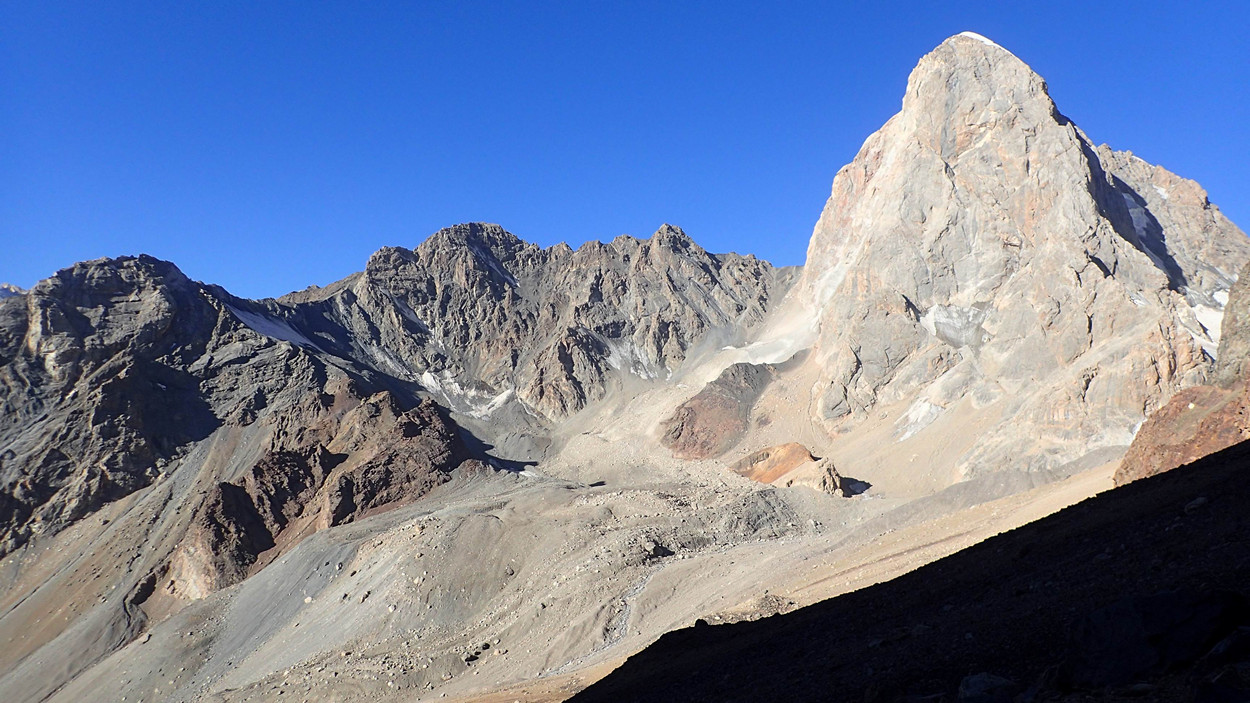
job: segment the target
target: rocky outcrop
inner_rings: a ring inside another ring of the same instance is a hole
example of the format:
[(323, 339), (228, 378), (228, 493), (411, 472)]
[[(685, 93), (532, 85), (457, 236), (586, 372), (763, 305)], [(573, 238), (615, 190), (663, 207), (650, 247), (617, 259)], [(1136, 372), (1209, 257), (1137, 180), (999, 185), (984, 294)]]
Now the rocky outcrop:
[(713, 381), (704, 386), (698, 394), (681, 404), (661, 426), (661, 443), (673, 452), (674, 456), (685, 459), (705, 459), (719, 456), (737, 444), (747, 428), (751, 410), (760, 394), (772, 379), (774, 371), (770, 366), (738, 363), (728, 367)]
[(1230, 387), (1244, 379), (1250, 378), (1250, 265), (1243, 268), (1237, 281), (1232, 287), (1221, 321), (1221, 333), (1215, 378), (1215, 386)]
[[(207, 469), (222, 474), (214, 482), (235, 486), (209, 498), (201, 514), (220, 516), (219, 532), (260, 543), (238, 512), (238, 488), (254, 499), (270, 488), (295, 496), (320, 484), (331, 466), (319, 443), (329, 445), (340, 428), (368, 425), (351, 417), (381, 402), (363, 400), (386, 384), (371, 369), (337, 365), (305, 339), (263, 317), (246, 302), (189, 280), (174, 265), (147, 257), (91, 261), (60, 272), (25, 294), (0, 302), (0, 400), (6, 420), (0, 429), (0, 553), (11, 551), (35, 534), (53, 533), (107, 503), (144, 488), (175, 469), (191, 449), (221, 429), (255, 427), (269, 448), (245, 481), (232, 474), (248, 452), (221, 457)], [(343, 473), (335, 523), (396, 498), (387, 492), (428, 489), (429, 471), (443, 470), (466, 457), (455, 431), (428, 405), (406, 414), (396, 404), (416, 404), (415, 395), (401, 400), (388, 394), (363, 446), (372, 460), (353, 463), (354, 474)], [(436, 427), (438, 449), (414, 444), (424, 431)], [(263, 509), (269, 528), (280, 522), (285, 508), (271, 505)], [(393, 477), (407, 480), (397, 488), (386, 486)], [(354, 456), (365, 450), (351, 445)]]
[(1008, 51), (973, 34), (950, 38), (919, 62), (909, 79), (902, 110), (867, 140), (853, 162), (840, 170), (811, 241), (801, 287), (819, 315), (815, 420), (835, 435), (852, 430), (878, 406), (907, 402), (928, 423), (957, 407), (981, 418), (980, 440), (956, 462), (964, 478), (1013, 466), (1036, 470), (1067, 463), (1094, 449), (1128, 444), (1141, 420), (1180, 389), (1206, 379), (1217, 345), (1219, 312), (1235, 273), (1250, 257), (1250, 241), (1206, 200), (1199, 186), (1126, 154), (1096, 146), (1057, 110), (1041, 77)]
[(237, 481), (218, 483), (199, 508), (186, 538), (161, 569), (168, 595), (194, 599), (238, 582), (315, 530), (349, 522), (376, 511), (411, 503), (448, 479), (449, 473), (469, 457), (454, 428), (429, 399), (405, 413), (389, 391), (364, 398), (336, 398), (336, 406), (350, 405), (350, 410), (323, 418), (303, 440), (310, 443), (301, 447), (271, 449)]
[(1116, 472), (1115, 483), (1119, 485), (1174, 469), (1231, 446), (1250, 439), (1250, 335), (1250, 266), (1246, 266), (1231, 290), (1224, 311), (1218, 358), (1212, 384), (1189, 388), (1177, 394), (1163, 407), (1154, 412), (1142, 426)]
[(142, 257), (81, 263), (37, 284), (28, 294), (0, 300), (0, 402), (5, 421), (0, 424), (0, 554), (13, 550), (34, 533), (55, 531), (104, 504), (151, 483), (179, 450), (211, 433), (221, 422), (200, 390), (207, 376), (190, 371), (195, 361), (207, 354), (216, 333), (219, 344), (228, 344), (231, 331), (219, 310), (171, 264)]
[(753, 480), (766, 483), (772, 483), (803, 464), (818, 461), (803, 445), (796, 443), (788, 443), (759, 450), (730, 465), (736, 473)]
[(844, 479), (837, 471), (831, 458), (815, 458), (802, 444), (788, 443), (759, 450), (734, 463), (731, 467), (736, 473), (755, 481), (788, 487), (801, 486), (839, 497), (847, 497), (863, 491), (857, 490), (859, 482)]

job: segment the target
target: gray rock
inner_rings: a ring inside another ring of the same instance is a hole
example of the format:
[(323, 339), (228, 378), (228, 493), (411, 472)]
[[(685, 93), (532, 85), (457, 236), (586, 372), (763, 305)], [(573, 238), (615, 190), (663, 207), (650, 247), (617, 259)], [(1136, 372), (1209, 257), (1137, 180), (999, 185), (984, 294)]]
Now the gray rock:
[(1250, 259), (1250, 241), (1207, 201), (1200, 187), (1126, 153), (1096, 146), (1054, 106), (1043, 79), (1008, 51), (970, 35), (950, 38), (920, 61), (909, 79), (901, 111), (868, 138), (854, 160), (837, 173), (829, 199), (814, 232), (800, 288), (818, 314), (819, 331), (813, 357), (824, 360), (815, 393), (815, 419), (833, 434), (850, 431), (880, 403), (923, 402), (940, 409), (968, 397), (978, 409), (991, 406), (996, 421), (956, 463), (966, 478), (1025, 462), (1031, 471), (1057, 467), (1099, 447), (1127, 445), (1144, 416), (1181, 388), (1204, 381), (1216, 350), (1220, 307), (1237, 271)]

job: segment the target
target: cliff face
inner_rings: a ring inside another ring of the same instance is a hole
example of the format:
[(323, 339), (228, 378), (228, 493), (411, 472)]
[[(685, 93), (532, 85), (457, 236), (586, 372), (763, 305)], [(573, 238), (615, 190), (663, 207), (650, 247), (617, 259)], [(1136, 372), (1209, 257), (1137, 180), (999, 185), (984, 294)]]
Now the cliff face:
[[(276, 473), (272, 481), (301, 485), (279, 505), (259, 506), (264, 490), (249, 486), (250, 509), (277, 513), (263, 521), (272, 528), (277, 514), (303, 513), (312, 495), (298, 499), (304, 489), (318, 489), (330, 469), (356, 453), (325, 454), (347, 427), (371, 436), (373, 455), (397, 452), (416, 436), (429, 435), (429, 448), (405, 454), (403, 462), (374, 460), (408, 481), (392, 481), (369, 477), (363, 461), (354, 473), (337, 472), (338, 492), (348, 494), (327, 508), (332, 525), (386, 500), (396, 489), (411, 498), (468, 456), (453, 426), (449, 426), (432, 405), (406, 412), (416, 396), (394, 396), (368, 370), (337, 367), (304, 346), (281, 339), (282, 331), (259, 324), (244, 302), (189, 280), (174, 265), (146, 257), (87, 262), (60, 272), (26, 294), (5, 299), (0, 307), (0, 384), (6, 421), (0, 429), (0, 442), (6, 448), (0, 465), (0, 554), (19, 547), (33, 535), (56, 533), (74, 521), (180, 470), (194, 466), (195, 481), (235, 486)], [(257, 444), (197, 465), (189, 457), (195, 448), (219, 434), (232, 432), (254, 435)], [(216, 488), (207, 496), (189, 498), (182, 512), (225, 515), (240, 506), (237, 499)], [(242, 528), (226, 530), (251, 546), (274, 543)], [(362, 414), (370, 406), (385, 407), (385, 413)], [(238, 545), (217, 545), (227, 553)]]
[(1211, 384), (1186, 389), (1176, 395), (1163, 407), (1154, 412), (1142, 426), (1115, 475), (1115, 483), (1119, 485), (1174, 469), (1226, 448), (1250, 439), (1250, 377), (1246, 374), (1250, 365), (1250, 266), (1244, 269), (1229, 293), (1222, 320), (1218, 359)]
[(1035, 468), (1055, 466), (1100, 446), (1128, 445), (1142, 419), (1178, 390), (1206, 379), (1219, 339), (1218, 318), (1237, 271), (1250, 257), (1250, 242), (1209, 203), (1200, 187), (1126, 154), (1095, 146), (1052, 103), (1042, 78), (1011, 53), (973, 34), (950, 38), (919, 62), (909, 79), (902, 110), (867, 140), (854, 161), (840, 170), (812, 238), (801, 287), (819, 316), (815, 419), (834, 434), (849, 432), (878, 405), (906, 402), (929, 423), (958, 407), (993, 416), (992, 425), (959, 462), (963, 476), (975, 476), (1024, 459)]
[(564, 244), (545, 249), (524, 242), (496, 225), (466, 224), (438, 231), (414, 250), (386, 248), (371, 256), (365, 272), (317, 295), (297, 294), (283, 299), (279, 311), (306, 329), (330, 332), (336, 352), (422, 386), (449, 407), (470, 415), (485, 415), (520, 407), (554, 423), (601, 399), (624, 375), (665, 380), (711, 332), (728, 342), (762, 320), (772, 299), (785, 292), (786, 281), (768, 264), (751, 256), (709, 254), (679, 229), (666, 224), (647, 241), (621, 236), (609, 243), (590, 242), (575, 251)]

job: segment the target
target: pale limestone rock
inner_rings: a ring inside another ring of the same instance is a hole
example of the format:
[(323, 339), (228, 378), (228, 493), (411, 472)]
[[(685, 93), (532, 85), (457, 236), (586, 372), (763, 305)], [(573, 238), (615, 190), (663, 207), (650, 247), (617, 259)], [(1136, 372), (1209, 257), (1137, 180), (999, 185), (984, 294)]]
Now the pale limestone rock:
[(964, 476), (1024, 462), (1032, 468), (1052, 467), (1098, 447), (1127, 444), (1144, 416), (1181, 388), (1205, 379), (1218, 341), (1218, 314), (1236, 272), (1250, 257), (1247, 238), (1211, 206), (1197, 185), (1110, 149), (1095, 149), (1079, 129), (1058, 112), (1041, 77), (1002, 47), (963, 35), (952, 37), (922, 59), (909, 78), (902, 110), (867, 140), (853, 162), (840, 169), (811, 241), (801, 290), (818, 312), (816, 419), (833, 433), (847, 432), (879, 404), (922, 401), (941, 409), (961, 400), (977, 408), (996, 405), (999, 421), (960, 463)]

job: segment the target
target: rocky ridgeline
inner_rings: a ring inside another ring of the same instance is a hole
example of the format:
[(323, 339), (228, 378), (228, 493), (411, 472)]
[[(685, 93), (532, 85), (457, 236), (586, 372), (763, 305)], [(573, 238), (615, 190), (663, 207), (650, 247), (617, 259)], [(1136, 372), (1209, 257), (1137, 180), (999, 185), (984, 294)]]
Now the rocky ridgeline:
[(1098, 447), (1127, 446), (1143, 418), (1181, 388), (1205, 381), (1217, 348), (1221, 310), (1237, 272), (1250, 258), (1250, 241), (1209, 202), (1200, 186), (1127, 154), (1097, 146), (1055, 108), (1043, 79), (1011, 53), (973, 34), (951, 37), (919, 62), (909, 79), (901, 111), (867, 140), (853, 161), (840, 170), (812, 238), (801, 285), (820, 319), (814, 357), (821, 365), (814, 418), (834, 434), (851, 431), (877, 406), (905, 402), (922, 421), (902, 434), (911, 435), (955, 407), (993, 420), (957, 464), (966, 478), (1023, 463), (1028, 469), (1054, 468)]
[(713, 332), (727, 343), (762, 321), (772, 299), (785, 291), (785, 283), (768, 263), (751, 256), (709, 254), (679, 229), (665, 224), (648, 241), (622, 236), (608, 243), (590, 242), (575, 250), (563, 244), (544, 249), (524, 242), (496, 225), (464, 224), (438, 231), (414, 250), (387, 247), (372, 255), (364, 272), (325, 289), (291, 295), (272, 305), (272, 310), (326, 343), (328, 350), (424, 387), (448, 406), (474, 416), (518, 402), (549, 422), (559, 421), (603, 397), (621, 375), (665, 379), (678, 368), (700, 341)]
[[(666, 379), (706, 337), (729, 341), (763, 319), (772, 296), (786, 285), (769, 264), (752, 257), (708, 254), (677, 228), (664, 226), (648, 241), (623, 236), (610, 243), (540, 249), (493, 225), (469, 224), (440, 230), (415, 250), (385, 248), (371, 257), (365, 271), (330, 287), (295, 293), (279, 301), (248, 301), (188, 280), (174, 265), (147, 257), (101, 260), (77, 265), (0, 304), (0, 377), (4, 405), (0, 553), (10, 551), (38, 532), (54, 532), (102, 505), (150, 484), (188, 450), (224, 426), (246, 426), (266, 417), (266, 446), (308, 486), (321, 485), (330, 468), (320, 464), (316, 430), (374, 393), (389, 392), (395, 419), (427, 397), (473, 421), (492, 419), (506, 432), (518, 427), (538, 437), (553, 423), (604, 397), (625, 376)], [(271, 543), (246, 524), (262, 524), (230, 513), (238, 503), (215, 493), (200, 511), (208, 532), (253, 544)], [(421, 454), (466, 457), (452, 446), (453, 431), (439, 432), (441, 449)], [(226, 473), (238, 474), (271, 459), (252, 456)], [(358, 509), (331, 506), (329, 525)], [(450, 467), (442, 458), (430, 458), (425, 467), (434, 472)], [(227, 493), (240, 487), (236, 475), (220, 477)], [(418, 424), (428, 427), (435, 419), (427, 407)]]

